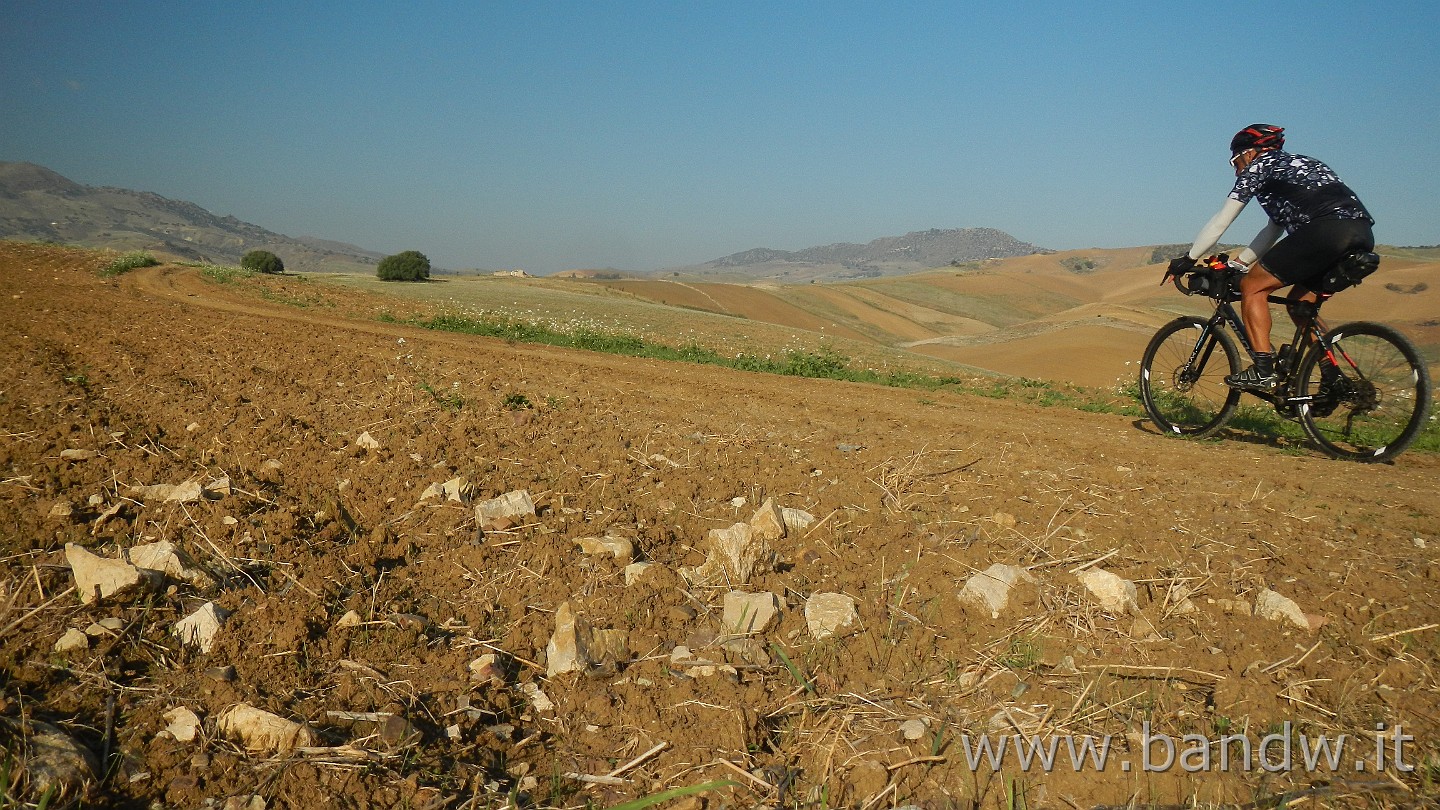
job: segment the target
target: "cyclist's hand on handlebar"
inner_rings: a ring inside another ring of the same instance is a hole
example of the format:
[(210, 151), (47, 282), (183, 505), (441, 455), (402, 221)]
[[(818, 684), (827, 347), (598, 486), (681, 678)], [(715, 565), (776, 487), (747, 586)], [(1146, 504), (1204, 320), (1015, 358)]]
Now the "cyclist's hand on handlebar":
[(1188, 257), (1188, 255), (1183, 255), (1169, 261), (1166, 273), (1161, 282), (1162, 286), (1172, 278), (1194, 270), (1196, 266), (1196, 261)]

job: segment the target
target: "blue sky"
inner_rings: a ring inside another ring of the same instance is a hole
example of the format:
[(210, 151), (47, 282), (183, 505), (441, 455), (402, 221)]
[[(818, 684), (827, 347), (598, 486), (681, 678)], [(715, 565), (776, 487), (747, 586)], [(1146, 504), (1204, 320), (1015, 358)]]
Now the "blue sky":
[[(1440, 244), (1440, 58), (1432, 40), (1440, 27), (1440, 2), (1020, 2), (736, 2), (125, 2), (0, 0), (0, 159), (38, 162), (82, 183), (152, 191), (287, 234), (324, 236), (386, 253), (419, 249), (441, 268), (520, 268), (543, 273), (580, 266), (645, 270), (700, 262), (754, 247), (793, 249), (934, 228), (993, 227), (1048, 248), (1119, 247), (1191, 240), (1229, 190), (1228, 139), (1240, 126), (1261, 120), (1286, 126), (1292, 150), (1327, 160), (1360, 195), (1378, 219), (1377, 238), (1389, 244)], [(1253, 203), (1226, 238), (1246, 242), (1264, 221)]]

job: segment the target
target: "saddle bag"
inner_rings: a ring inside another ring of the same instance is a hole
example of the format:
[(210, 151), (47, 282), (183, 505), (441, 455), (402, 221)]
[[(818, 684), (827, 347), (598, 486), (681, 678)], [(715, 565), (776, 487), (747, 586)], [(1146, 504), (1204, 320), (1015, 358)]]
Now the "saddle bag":
[(1345, 256), (1321, 277), (1319, 287), (1321, 292), (1335, 293), (1359, 284), (1378, 268), (1380, 257), (1374, 252), (1357, 252)]

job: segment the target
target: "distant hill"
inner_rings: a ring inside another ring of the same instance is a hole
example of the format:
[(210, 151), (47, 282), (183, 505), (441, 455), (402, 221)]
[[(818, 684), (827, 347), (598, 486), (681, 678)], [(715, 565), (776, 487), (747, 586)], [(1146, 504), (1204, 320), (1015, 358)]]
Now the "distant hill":
[(924, 270), (997, 258), (1006, 258), (1051, 252), (1021, 241), (1002, 231), (989, 228), (933, 229), (908, 233), (902, 236), (879, 238), (865, 244), (839, 243), (793, 251), (756, 248), (729, 255), (703, 264), (662, 270), (657, 275), (698, 277), (708, 280), (745, 281), (769, 280), (777, 282), (832, 281), (902, 275)]
[(128, 251), (143, 250), (168, 258), (235, 265), (248, 250), (267, 249), (280, 257), (290, 271), (371, 273), (383, 255), (347, 244), (310, 237), (289, 237), (231, 217), (219, 217), (192, 203), (168, 199), (157, 194), (110, 187), (91, 187), (76, 183), (45, 167), (23, 162), (0, 162), (0, 238), (50, 242)]

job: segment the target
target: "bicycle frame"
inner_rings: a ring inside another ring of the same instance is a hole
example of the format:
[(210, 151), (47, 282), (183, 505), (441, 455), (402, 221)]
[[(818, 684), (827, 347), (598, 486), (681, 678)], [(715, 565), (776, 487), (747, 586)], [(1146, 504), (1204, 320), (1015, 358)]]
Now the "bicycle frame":
[[(1299, 366), (1305, 351), (1312, 345), (1322, 346), (1332, 364), (1337, 361), (1325, 339), (1328, 329), (1319, 316), (1320, 305), (1330, 298), (1330, 294), (1318, 293), (1319, 300), (1315, 302), (1299, 301), (1276, 295), (1267, 296), (1267, 304), (1279, 304), (1295, 315), (1296, 328), (1290, 344), (1292, 352), (1285, 368), (1276, 367), (1281, 381), (1273, 393), (1246, 391), (1271, 404), (1284, 416), (1293, 416), (1298, 406), (1313, 402), (1318, 398), (1314, 395), (1300, 395), (1295, 388), (1296, 379), (1293, 373)], [(1216, 309), (1204, 328), (1188, 361), (1187, 368), (1201, 368), (1207, 363), (1214, 348), (1213, 332), (1228, 325), (1253, 363), (1256, 354), (1239, 313), (1235, 310), (1229, 289), (1231, 279), (1226, 279), (1226, 294), (1212, 297), (1216, 304)]]

